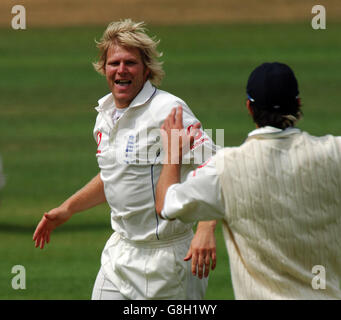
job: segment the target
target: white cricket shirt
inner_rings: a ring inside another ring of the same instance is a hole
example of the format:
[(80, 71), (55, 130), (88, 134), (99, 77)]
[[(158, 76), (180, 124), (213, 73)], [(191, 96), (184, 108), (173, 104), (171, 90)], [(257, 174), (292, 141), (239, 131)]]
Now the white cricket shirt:
[[(192, 224), (184, 223), (180, 221), (168, 221), (159, 219), (155, 211), (154, 194), (161, 169), (161, 162), (163, 157), (160, 130), (162, 124), (173, 108), (181, 105), (183, 109), (183, 116), (184, 128), (199, 122), (185, 102), (173, 95), (157, 88), (147, 81), (142, 89), (114, 125), (112, 117), (115, 104), (111, 93), (99, 100), (96, 109), (98, 113), (94, 130), (94, 137), (98, 146), (96, 154), (100, 170), (100, 175), (104, 185), (104, 189), (107, 201), (111, 209), (111, 220), (112, 228), (124, 238), (135, 241), (164, 240), (175, 238), (187, 232), (192, 228)], [(215, 147), (211, 139), (202, 129), (196, 137), (195, 147), (188, 153), (187, 160), (193, 164), (182, 164), (181, 175), (183, 180), (189, 172), (212, 156), (215, 152)]]

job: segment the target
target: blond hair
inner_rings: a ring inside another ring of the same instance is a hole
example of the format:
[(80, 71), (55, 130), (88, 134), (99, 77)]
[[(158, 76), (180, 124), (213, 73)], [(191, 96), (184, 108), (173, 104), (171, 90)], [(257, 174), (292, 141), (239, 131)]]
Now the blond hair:
[(98, 61), (93, 63), (95, 70), (101, 74), (105, 74), (105, 68), (108, 48), (113, 45), (119, 45), (125, 47), (137, 48), (140, 51), (142, 60), (144, 64), (150, 71), (148, 78), (154, 86), (159, 86), (165, 74), (165, 73), (162, 67), (162, 62), (158, 61), (158, 58), (162, 56), (162, 53), (159, 53), (156, 48), (160, 41), (149, 37), (146, 33), (146, 30), (144, 22), (135, 23), (130, 18), (125, 20), (121, 20), (117, 22), (111, 22), (108, 26), (99, 42), (96, 42), (100, 52), (100, 56)]

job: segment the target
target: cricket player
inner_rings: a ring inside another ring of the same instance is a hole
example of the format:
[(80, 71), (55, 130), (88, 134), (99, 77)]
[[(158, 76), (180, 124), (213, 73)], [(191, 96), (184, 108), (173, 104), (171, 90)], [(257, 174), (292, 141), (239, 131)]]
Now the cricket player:
[(341, 259), (341, 138), (330, 135), (315, 137), (294, 127), (301, 114), (298, 86), (294, 73), (287, 65), (279, 63), (265, 63), (255, 69), (250, 75), (247, 86), (247, 107), (258, 128), (247, 135), (247, 140), (239, 147), (221, 149), (206, 165), (193, 171), (185, 182), (180, 183), (180, 167), (182, 147), (189, 139), (185, 131), (181, 130), (179, 149), (170, 147), (172, 129), (182, 129), (182, 110), (173, 110), (162, 126), (164, 133), (163, 138), (168, 157), (176, 164), (164, 164), (157, 187), (156, 208), (161, 217), (168, 220), (188, 222), (207, 219), (223, 219), (223, 230), (230, 263), (235, 299), (340, 299)]
[[(93, 290), (92, 299), (202, 299), (205, 293), (210, 267), (214, 269), (216, 263), (214, 230), (216, 221), (202, 222), (198, 224), (196, 234), (193, 239), (193, 224), (176, 221), (172, 222), (159, 219), (155, 209), (155, 189), (161, 169), (161, 161), (163, 154), (160, 131), (161, 125), (173, 107), (181, 105), (184, 111), (184, 123), (189, 132), (198, 120), (183, 100), (157, 88), (164, 75), (161, 62), (157, 59), (160, 55), (156, 48), (158, 43), (146, 34), (143, 23), (135, 23), (129, 19), (109, 24), (98, 46), (100, 53), (99, 61), (94, 64), (95, 69), (106, 77), (110, 93), (99, 100), (96, 109), (98, 113), (93, 133), (97, 144), (97, 157), (100, 173), (83, 188), (68, 199), (60, 206), (45, 213), (37, 228), (33, 238), (37, 246), (43, 248), (45, 243), (50, 241), (50, 234), (53, 229), (68, 220), (74, 213), (82, 211), (107, 201), (111, 209), (111, 222), (114, 232), (106, 244), (101, 257), (101, 266)], [(187, 152), (187, 164), (181, 165), (181, 177), (184, 178), (198, 163), (202, 163), (215, 152), (215, 146), (210, 138), (202, 130), (197, 136), (195, 148)]]

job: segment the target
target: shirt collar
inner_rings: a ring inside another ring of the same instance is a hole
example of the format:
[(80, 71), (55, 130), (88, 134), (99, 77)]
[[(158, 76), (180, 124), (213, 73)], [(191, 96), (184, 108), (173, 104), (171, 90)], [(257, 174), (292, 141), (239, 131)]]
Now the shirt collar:
[(264, 127), (258, 128), (252, 131), (248, 134), (248, 139), (255, 138), (265, 139), (268, 138), (281, 138), (289, 136), (289, 135), (301, 132), (301, 130), (297, 128), (291, 127), (289, 127), (283, 130), (283, 129), (276, 128), (271, 126), (266, 126)]
[[(138, 94), (133, 100), (128, 107), (135, 107), (140, 106), (144, 104), (150, 100), (155, 93), (157, 89), (157, 88), (152, 85), (149, 80), (147, 81), (146, 81), (142, 89)], [(114, 98), (111, 92), (100, 99), (98, 101), (98, 105), (95, 109), (99, 112), (100, 111), (104, 111), (116, 107), (114, 99)]]

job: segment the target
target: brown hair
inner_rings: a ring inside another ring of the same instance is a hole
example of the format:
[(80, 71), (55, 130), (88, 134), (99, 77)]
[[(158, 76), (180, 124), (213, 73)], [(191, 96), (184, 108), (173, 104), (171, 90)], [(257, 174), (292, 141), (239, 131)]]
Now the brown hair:
[[(275, 109), (271, 110), (257, 107), (250, 99), (250, 106), (252, 110), (252, 114), (253, 120), (259, 127), (270, 126), (277, 127), (275, 128), (283, 129), (294, 126), (298, 121), (302, 117), (303, 113), (301, 110), (301, 106), (300, 99), (296, 99), (296, 102), (293, 103), (290, 109), (290, 112), (286, 112), (286, 114), (281, 113), (281, 111)], [(285, 109), (288, 110), (288, 108)]]

